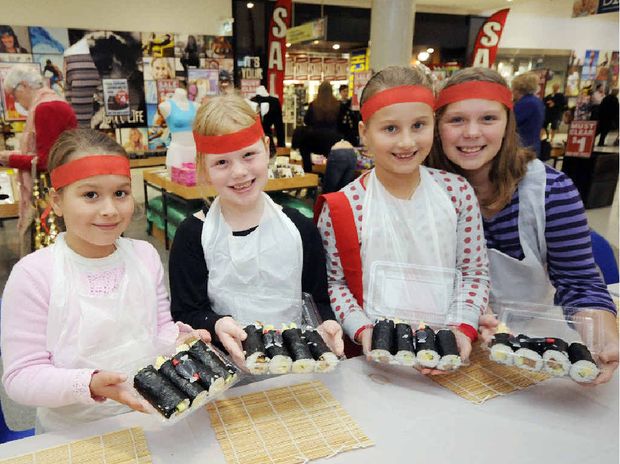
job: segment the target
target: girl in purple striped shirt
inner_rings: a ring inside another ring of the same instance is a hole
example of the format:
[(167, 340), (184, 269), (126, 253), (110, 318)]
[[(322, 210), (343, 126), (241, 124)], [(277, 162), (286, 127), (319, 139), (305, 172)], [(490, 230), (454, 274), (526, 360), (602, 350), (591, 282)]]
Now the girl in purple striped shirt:
[[(589, 230), (582, 202), (576, 189), (568, 177), (537, 160), (534, 153), (521, 147), (518, 140), (510, 90), (503, 78), (496, 71), (480, 68), (468, 68), (457, 73), (448, 80), (439, 94), (436, 105), (437, 133), (433, 151), (429, 159), (430, 166), (462, 174), (474, 188), (480, 204), (489, 254), (492, 301), (514, 301), (562, 305), (567, 318), (586, 315), (592, 317), (598, 337), (593, 342), (599, 354), (601, 373), (595, 383), (608, 382), (618, 365), (618, 336), (615, 307), (594, 262)], [(482, 316), (481, 325), (493, 326), (497, 322)]]

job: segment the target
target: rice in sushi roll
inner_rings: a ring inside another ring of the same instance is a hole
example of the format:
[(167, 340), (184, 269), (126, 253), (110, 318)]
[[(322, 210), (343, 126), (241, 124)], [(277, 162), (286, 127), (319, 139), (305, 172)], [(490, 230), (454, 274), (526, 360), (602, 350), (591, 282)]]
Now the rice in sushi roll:
[(570, 370), (570, 377), (577, 382), (582, 383), (589, 383), (596, 379), (600, 371), (596, 365), (588, 348), (584, 344), (575, 342), (569, 346), (568, 351), (569, 359), (572, 364)]
[(246, 340), (242, 341), (242, 346), (245, 356), (246, 366), (251, 373), (257, 375), (267, 373), (269, 366), (269, 362), (265, 355), (265, 349), (262, 334), (262, 327), (257, 324), (252, 324), (245, 327), (244, 330), (247, 335)]
[(308, 346), (312, 355), (316, 362), (315, 367), (315, 372), (328, 372), (333, 370), (339, 362), (338, 358), (330, 349), (327, 345), (318, 331), (313, 329), (306, 329), (303, 333), (303, 338)]
[(520, 347), (515, 351), (514, 358), (514, 365), (522, 369), (536, 372), (541, 370), (543, 366), (543, 361), (542, 354), (544, 350), (545, 339), (531, 338), (523, 334), (521, 334), (516, 337)]
[(500, 324), (498, 327), (497, 332), (489, 344), (490, 349), (490, 353), (489, 357), (491, 360), (504, 365), (512, 365), (514, 361), (514, 351), (519, 348), (516, 338), (509, 333), (508, 327), (504, 324)]
[(370, 356), (376, 362), (388, 363), (392, 362), (393, 355), (392, 354), (394, 343), (394, 335), (395, 325), (394, 321), (387, 319), (380, 319), (375, 322), (373, 329)]
[(291, 370), (292, 360), (289, 354), (285, 348), (281, 332), (274, 330), (273, 326), (265, 326), (263, 330), (263, 341), (266, 355), (269, 359), (269, 372), (273, 374), (283, 374), (288, 372)]
[(416, 362), (416, 357), (414, 349), (414, 338), (412, 329), (409, 324), (399, 322), (395, 324), (395, 346), (396, 346), (394, 358), (400, 365), (409, 366), (414, 366)]
[(564, 340), (557, 338), (547, 338), (545, 341), (545, 350), (543, 354), (544, 372), (557, 377), (568, 375), (571, 365), (568, 355), (568, 345)]
[(295, 324), (291, 324), (290, 327), (283, 330), (282, 335), (285, 346), (293, 361), (292, 368), (292, 373), (309, 373), (314, 371), (315, 367), (315, 361), (308, 346), (302, 336), (301, 329), (297, 328)]
[(441, 329), (437, 331), (436, 336), (438, 352), (441, 357), (437, 365), (437, 369), (446, 371), (457, 370), (461, 365), (461, 358), (459, 354), (456, 338), (451, 329)]
[(436, 337), (433, 330), (422, 322), (419, 329), (415, 333), (415, 342), (416, 358), (419, 365), (428, 368), (435, 368), (440, 360), (440, 356), (437, 350)]

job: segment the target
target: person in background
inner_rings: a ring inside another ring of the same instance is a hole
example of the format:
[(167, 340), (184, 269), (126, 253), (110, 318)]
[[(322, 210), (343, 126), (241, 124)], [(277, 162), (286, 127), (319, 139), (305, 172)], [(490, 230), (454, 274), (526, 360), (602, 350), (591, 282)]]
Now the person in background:
[(33, 208), (33, 184), (37, 172), (46, 172), (48, 155), (50, 149), (58, 137), (63, 131), (77, 127), (77, 120), (73, 108), (54, 91), (44, 86), (42, 77), (40, 73), (25, 65), (14, 65), (5, 77), (3, 82), (5, 92), (11, 95), (17, 104), (29, 111), (20, 141), (20, 150), (16, 152), (10, 151), (0, 151), (0, 165), (18, 169), (18, 178), (20, 186), (19, 218), (17, 225), (20, 241), (20, 256), (24, 256), (31, 251), (31, 244), (30, 229), (36, 208)]
[[(463, 175), (474, 188), (483, 216), (484, 235), (488, 249), (492, 302), (511, 301), (563, 306), (565, 318), (585, 316), (593, 319), (594, 347), (599, 354), (601, 373), (595, 383), (608, 382), (618, 364), (618, 332), (615, 307), (593, 259), (589, 227), (581, 199), (571, 180), (564, 174), (537, 160), (531, 150), (523, 148), (519, 143), (511, 93), (505, 81), (496, 71), (483, 68), (467, 68), (452, 75), (439, 93), (436, 106), (437, 132), (433, 151), (429, 159), (429, 166)], [(493, 326), (492, 317), (480, 321), (481, 328)]]
[(310, 103), (307, 111), (304, 117), (304, 124), (311, 129), (305, 135), (300, 150), (303, 162), (303, 167), (306, 172), (312, 172), (312, 168), (311, 153), (319, 154), (327, 156), (333, 145), (343, 137), (339, 130), (339, 123), (342, 113), (342, 107), (339, 101), (334, 97), (332, 89), (331, 83), (327, 81), (323, 81), (319, 86), (316, 98)]
[(128, 156), (120, 145), (101, 132), (88, 129), (65, 131), (51, 148), (49, 164), (52, 186), (51, 198), (55, 213), (64, 220), (66, 232), (60, 234), (54, 244), (26, 256), (13, 267), (2, 296), (1, 353), (4, 368), (2, 382), (9, 397), (21, 404), (37, 407), (37, 432), (64, 430), (94, 420), (135, 410), (145, 411), (145, 403), (137, 397), (127, 381), (129, 376), (161, 354), (173, 354), (177, 345), (192, 335), (210, 341), (208, 331), (192, 331), (190, 327), (172, 321), (162, 265), (158, 252), (147, 242), (120, 237), (131, 222), (134, 209)]
[(512, 81), (512, 91), (515, 103), (514, 108), (514, 113), (516, 118), (517, 130), (523, 147), (531, 148), (539, 157), (541, 150), (541, 131), (545, 116), (545, 106), (541, 99), (534, 94), (538, 89), (539, 77), (535, 73), (529, 72), (516, 76)]
[(619, 126), (619, 112), (618, 87), (611, 90), (610, 94), (604, 97), (601, 102), (599, 110), (599, 122), (596, 130), (601, 133), (598, 142), (598, 146), (605, 146), (605, 140), (609, 132), (613, 130), (618, 130)]
[(328, 297), (324, 250), (316, 226), (297, 210), (277, 205), (262, 191), (268, 179), (269, 140), (264, 134), (261, 123), (255, 112), (243, 97), (233, 94), (212, 97), (198, 109), (193, 128), (196, 144), (198, 177), (214, 189), (218, 195), (211, 205), (185, 219), (178, 227), (170, 253), (169, 270), (173, 319), (210, 331), (238, 364), (243, 365), (245, 361), (241, 345), (246, 336), (243, 327), (258, 321), (278, 327), (300, 321), (302, 292), (311, 294), (324, 321), (318, 329), (334, 352), (342, 354), (342, 332), (331, 310)]
[(354, 146), (359, 146), (359, 132), (358, 128), (360, 119), (359, 111), (354, 111), (351, 107), (352, 103), (349, 97), (349, 89), (348, 85), (344, 84), (339, 87), (339, 92), (341, 99), (341, 108), (339, 118), (338, 129), (344, 137), (344, 139)]
[(18, 38), (11, 26), (3, 25), (0, 28), (0, 53), (12, 53), (10, 54), (29, 53), (24, 47), (20, 46)]
[(544, 98), (545, 110), (545, 118), (544, 127), (547, 137), (552, 144), (564, 110), (566, 103), (566, 99), (564, 95), (560, 90), (560, 84), (555, 82), (552, 86), (552, 92)]
[(339, 88), (339, 94), (341, 103), (345, 103), (350, 102), (349, 93), (349, 89), (348, 85), (344, 84), (341, 84)]
[(596, 84), (595, 89), (592, 93), (590, 97), (590, 120), (597, 121), (599, 120), (599, 113), (600, 105), (605, 95), (604, 93), (604, 89), (602, 84)]

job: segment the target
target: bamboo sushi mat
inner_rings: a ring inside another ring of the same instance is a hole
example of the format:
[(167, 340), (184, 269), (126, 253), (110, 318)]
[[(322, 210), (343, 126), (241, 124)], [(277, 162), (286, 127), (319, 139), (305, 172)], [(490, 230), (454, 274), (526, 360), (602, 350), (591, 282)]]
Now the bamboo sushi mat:
[(480, 344), (474, 344), (470, 358), (470, 365), (459, 368), (455, 373), (443, 375), (429, 376), (432, 380), (455, 393), (459, 396), (476, 404), (480, 404), (495, 397), (508, 394), (529, 387), (551, 377), (546, 374), (528, 371), (514, 367), (502, 365), (490, 360), (488, 351), (481, 348)]
[(142, 428), (131, 428), (88, 438), (63, 445), (45, 449), (32, 453), (4, 460), (0, 460), (0, 464), (138, 464), (148, 464), (152, 462)]
[(281, 464), (303, 463), (323, 457), (329, 457), (344, 451), (375, 445), (362, 431), (322, 382), (316, 381), (274, 389), (210, 403), (207, 407), (215, 433), (226, 459), (227, 463), (242, 464), (276, 463)]

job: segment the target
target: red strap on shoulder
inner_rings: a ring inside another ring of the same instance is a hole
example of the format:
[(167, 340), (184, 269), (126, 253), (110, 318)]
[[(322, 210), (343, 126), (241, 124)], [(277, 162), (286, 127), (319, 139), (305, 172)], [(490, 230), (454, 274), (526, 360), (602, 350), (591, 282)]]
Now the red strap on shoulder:
[(350, 204), (344, 192), (341, 191), (319, 196), (315, 207), (315, 221), (317, 221), (324, 203), (327, 202), (330, 210), (331, 220), (335, 236), (336, 244), (347, 285), (355, 298), (360, 307), (363, 307), (363, 293), (362, 272), (361, 253), (359, 239), (352, 209)]

